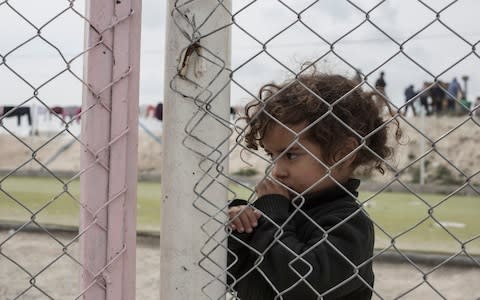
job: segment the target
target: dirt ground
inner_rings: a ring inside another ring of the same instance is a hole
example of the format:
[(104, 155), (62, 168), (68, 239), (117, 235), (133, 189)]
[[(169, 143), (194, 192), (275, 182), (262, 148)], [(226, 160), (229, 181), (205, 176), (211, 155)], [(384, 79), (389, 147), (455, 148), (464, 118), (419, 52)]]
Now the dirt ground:
[[(62, 255), (62, 243), (68, 243), (73, 236), (64, 234), (55, 234), (56, 240), (45, 234), (33, 233), (20, 233), (10, 237), (8, 231), (0, 231), (0, 299), (5, 300), (19, 299), (26, 300), (55, 299), (75, 299), (78, 295), (78, 275), (81, 269), (75, 261), (66, 255)], [(380, 297), (376, 296), (372, 299), (442, 299), (475, 300), (480, 299), (480, 290), (477, 286), (480, 282), (480, 268), (460, 267), (440, 267), (427, 276), (424, 282), (422, 274), (415, 268), (407, 264), (376, 262), (374, 266), (376, 275), (375, 290)], [(150, 238), (140, 238), (137, 247), (137, 284), (136, 295), (137, 300), (159, 300), (159, 283), (160, 255), (158, 239)], [(68, 246), (66, 252), (74, 258), (78, 259), (78, 242)], [(419, 267), (425, 272), (432, 270), (433, 266), (423, 265)], [(37, 288), (33, 287), (30, 282), (32, 277), (36, 277), (34, 283)]]

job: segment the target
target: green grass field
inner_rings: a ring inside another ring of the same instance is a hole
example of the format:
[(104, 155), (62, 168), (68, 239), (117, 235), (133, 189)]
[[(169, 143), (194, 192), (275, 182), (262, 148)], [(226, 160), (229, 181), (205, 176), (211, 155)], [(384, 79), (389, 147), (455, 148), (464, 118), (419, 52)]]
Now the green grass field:
[[(392, 239), (396, 247), (401, 249), (427, 252), (450, 253), (456, 253), (462, 249), (462, 245), (471, 254), (480, 254), (480, 238), (469, 242), (473, 238), (480, 235), (480, 198), (471, 196), (455, 196), (442, 203), (445, 196), (425, 194), (421, 195), (426, 204), (413, 195), (405, 193), (382, 193), (367, 201), (366, 209), (378, 226), (376, 230), (376, 248), (383, 249), (390, 246)], [(0, 202), (0, 222), (27, 222), (34, 214), (36, 221), (42, 224), (50, 224), (74, 226), (78, 226), (79, 212), (79, 181), (71, 182), (65, 189), (62, 183), (50, 178), (16, 177), (9, 177), (1, 183)], [(137, 222), (138, 230), (147, 231), (158, 231), (160, 227), (160, 202), (161, 188), (159, 183), (150, 183), (142, 182), (138, 184)], [(248, 197), (249, 192), (237, 186), (231, 187), (240, 197)], [(371, 193), (362, 192), (359, 198), (363, 201), (371, 196)], [(429, 211), (429, 207), (426, 203), (434, 208)], [(443, 225), (450, 233), (444, 230)]]
[[(33, 213), (36, 213), (35, 220), (42, 224), (51, 224), (73, 226), (78, 226), (79, 222), (80, 200), (80, 185), (78, 180), (68, 184), (68, 189), (65, 191), (62, 183), (53, 178), (35, 177), (10, 177), (1, 183), (0, 202), (0, 222), (5, 221), (24, 222), (30, 219)], [(158, 231), (160, 226), (160, 183), (143, 182), (138, 184), (137, 222), (139, 230), (148, 231)]]

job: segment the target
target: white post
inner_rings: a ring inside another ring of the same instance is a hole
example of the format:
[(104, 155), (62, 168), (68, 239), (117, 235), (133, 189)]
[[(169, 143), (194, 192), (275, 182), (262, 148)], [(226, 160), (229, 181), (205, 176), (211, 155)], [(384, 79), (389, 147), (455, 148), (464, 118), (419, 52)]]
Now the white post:
[[(206, 104), (194, 103), (194, 99), (206, 101), (211, 100), (211, 111), (225, 120), (229, 119), (229, 87), (224, 88), (229, 80), (229, 73), (225, 69), (198, 57), (194, 52), (187, 61), (184, 69), (185, 78), (178, 75), (178, 69), (183, 61), (183, 51), (192, 43), (195, 29), (187, 23), (183, 16), (187, 17), (190, 23), (201, 27), (197, 29), (202, 54), (218, 63), (230, 67), (230, 27), (225, 28), (203, 39), (200, 37), (230, 23), (230, 16), (217, 0), (194, 1), (180, 7), (175, 7), (176, 0), (169, 0), (167, 11), (167, 34), (166, 43), (164, 108), (162, 174), (162, 206), (160, 282), (160, 299), (165, 300), (174, 299), (191, 300), (224, 298), (226, 293), (225, 281), (226, 257), (226, 250), (208, 239), (213, 236), (225, 246), (223, 224), (219, 224), (227, 219), (222, 213), (213, 220), (214, 209), (208, 212), (211, 218), (197, 209), (193, 205), (203, 206), (205, 202), (197, 197), (195, 190), (198, 194), (205, 186), (209, 186), (203, 196), (218, 206), (217, 212), (225, 206), (228, 194), (225, 188), (216, 183), (209, 185), (210, 178), (205, 176), (199, 165), (204, 169), (211, 165), (210, 161), (201, 161), (207, 156), (218, 160), (218, 150), (224, 155), (228, 150), (227, 140), (230, 131), (209, 115), (205, 115)], [(213, 147), (219, 146), (217, 151), (213, 151), (197, 140), (186, 135), (186, 129), (190, 130), (194, 128), (191, 134)], [(207, 251), (216, 248), (208, 257), (216, 263), (204, 259), (201, 252), (205, 245)], [(231, 1), (222, 1), (223, 5), (230, 10)], [(212, 100), (205, 88), (217, 96)], [(225, 159), (222, 166), (227, 173), (227, 167)], [(215, 167), (209, 174), (215, 177)], [(173, 17), (182, 29), (177, 28)], [(171, 84), (181, 94), (170, 88)], [(183, 31), (191, 38), (185, 38)], [(212, 208), (205, 205), (205, 211)], [(188, 123), (192, 118), (196, 121)], [(217, 79), (213, 80), (219, 72)]]

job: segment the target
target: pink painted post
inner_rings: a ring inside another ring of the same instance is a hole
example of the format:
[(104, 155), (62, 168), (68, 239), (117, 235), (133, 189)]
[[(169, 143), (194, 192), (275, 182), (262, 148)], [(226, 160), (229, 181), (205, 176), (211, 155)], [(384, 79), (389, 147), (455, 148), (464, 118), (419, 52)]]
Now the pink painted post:
[(81, 157), (81, 200), (82, 204), (80, 228), (81, 237), (80, 242), (82, 270), (81, 279), (81, 299), (90, 300), (125, 300), (135, 299), (136, 209), (137, 159), (138, 132), (138, 112), (140, 45), (141, 0), (105, 1), (87, 1), (87, 17), (89, 21), (86, 32), (86, 54), (84, 67), (85, 81), (88, 85), (84, 90), (81, 139), (84, 145)]
[[(111, 284), (107, 284), (107, 300), (135, 300), (136, 258), (136, 220), (138, 136), (138, 112), (141, 22), (141, 0), (125, 0), (116, 2), (114, 20), (120, 23), (115, 27), (113, 49), (114, 57), (113, 76), (114, 80), (120, 80), (112, 88), (112, 120), (111, 137), (112, 141), (110, 157), (110, 178), (109, 199), (113, 203), (109, 204), (108, 216), (108, 242), (107, 259), (112, 262), (108, 269), (111, 279)], [(120, 19), (129, 16), (124, 22)]]
[(80, 216), (80, 257), (82, 265), (81, 280), (81, 299), (106, 299), (105, 282), (102, 277), (101, 270), (106, 265), (107, 225), (107, 211), (100, 208), (108, 201), (108, 163), (109, 159), (107, 151), (100, 151), (109, 143), (110, 133), (110, 121), (111, 93), (109, 89), (101, 92), (110, 83), (112, 76), (112, 54), (110, 50), (112, 42), (113, 34), (109, 31), (99, 34), (102, 29), (108, 27), (112, 18), (106, 15), (106, 12), (113, 12), (113, 1), (86, 1), (86, 14), (91, 24), (86, 24), (86, 42), (85, 48), (89, 50), (85, 56), (84, 67), (84, 79), (88, 86), (84, 88), (82, 108), (82, 128), (81, 139), (84, 144), (81, 155), (81, 168), (84, 172), (80, 178), (81, 193), (80, 198), (82, 205)]

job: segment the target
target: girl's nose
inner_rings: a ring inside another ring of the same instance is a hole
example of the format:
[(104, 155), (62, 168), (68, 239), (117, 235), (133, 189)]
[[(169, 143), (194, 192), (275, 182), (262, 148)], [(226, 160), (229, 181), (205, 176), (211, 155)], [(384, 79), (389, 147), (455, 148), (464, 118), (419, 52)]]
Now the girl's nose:
[(277, 163), (274, 164), (272, 171), (272, 176), (278, 179), (283, 179), (287, 177), (288, 173), (286, 168), (282, 166), (281, 165), (281, 164), (277, 162)]

